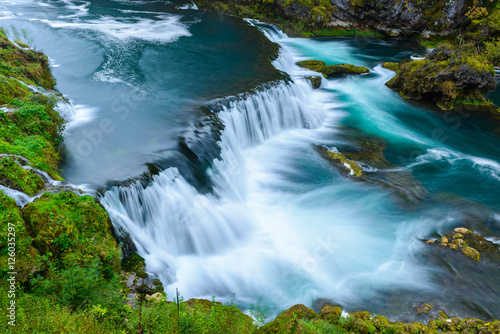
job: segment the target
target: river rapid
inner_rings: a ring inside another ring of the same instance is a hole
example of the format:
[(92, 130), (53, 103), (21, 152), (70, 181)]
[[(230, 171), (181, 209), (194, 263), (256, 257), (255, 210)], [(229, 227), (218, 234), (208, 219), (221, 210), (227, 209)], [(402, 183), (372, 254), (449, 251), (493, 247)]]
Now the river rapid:
[[(401, 319), (415, 319), (413, 308), (425, 301), (453, 315), (500, 319), (500, 264), (476, 262), (457, 252), (432, 248), (421, 241), (463, 225), (495, 242), (500, 243), (500, 125), (486, 116), (465, 109), (458, 113), (447, 113), (404, 100), (384, 85), (395, 74), (380, 63), (424, 56), (426, 52), (414, 41), (373, 39), (359, 37), (308, 39), (287, 37), (275, 27), (252, 21), (200, 11), (192, 3), (161, 1), (24, 1), (0, 1), (0, 24), (12, 39), (19, 39), (48, 54), (59, 91), (73, 103), (64, 112), (67, 119), (62, 174), (69, 182), (96, 189), (116, 228), (130, 234), (151, 275), (160, 278), (171, 301), (177, 288), (183, 296), (233, 301), (244, 309), (259, 303), (276, 313), (298, 302), (314, 308), (329, 300), (349, 310), (364, 310)], [(361, 166), (375, 182), (359, 182), (334, 167), (316, 151), (317, 144), (334, 151), (357, 151), (367, 143), (383, 152), (385, 171), (367, 162)], [(346, 63), (369, 67), (368, 75), (322, 80), (321, 88), (314, 90), (306, 77), (317, 74), (294, 64), (305, 59), (324, 60), (328, 65)]]

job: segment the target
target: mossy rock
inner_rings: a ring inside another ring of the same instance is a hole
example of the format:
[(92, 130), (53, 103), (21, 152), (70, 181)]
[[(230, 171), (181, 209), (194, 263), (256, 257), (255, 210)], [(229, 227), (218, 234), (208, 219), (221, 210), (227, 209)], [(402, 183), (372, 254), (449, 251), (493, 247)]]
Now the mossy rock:
[(276, 317), (276, 319), (258, 329), (257, 333), (295, 333), (298, 325), (298, 320), (304, 319), (305, 320), (312, 320), (316, 317), (316, 313), (311, 309), (301, 304), (293, 306), (286, 310)]
[[(453, 234), (447, 234), (441, 237), (439, 245), (458, 251), (460, 251), (465, 255), (474, 260), (479, 261), (482, 256), (492, 261), (500, 263), (500, 246), (486, 239), (482, 236), (474, 233), (470, 230), (464, 227), (458, 227), (454, 229)], [(439, 244), (434, 240), (424, 240), (427, 244), (432, 245)]]
[(461, 249), (461, 250), (465, 255), (474, 260), (479, 261), (480, 257), (480, 253), (475, 249), (471, 247), (466, 246), (462, 248)]
[(14, 158), (8, 157), (0, 158), (0, 184), (5, 186), (25, 193), (31, 196), (36, 195), (45, 185), (44, 181), (35, 173), (31, 170), (22, 168), (16, 161)]
[(355, 75), (366, 74), (370, 72), (368, 68), (361, 66), (357, 66), (350, 64), (342, 64), (338, 65), (330, 65), (326, 66), (326, 67), (322, 73), (328, 78), (332, 77), (336, 77), (348, 75)]
[(121, 267), (124, 272), (134, 272), (136, 273), (145, 271), (145, 260), (140, 255), (135, 252), (131, 252), (127, 257), (123, 259), (121, 263)]
[(448, 110), (460, 105), (468, 105), (480, 108), (491, 108), (491, 103), (484, 98), (484, 93), (492, 91), (496, 88), (495, 73), (493, 69), (484, 58), (476, 53), (474, 45), (468, 44), (453, 49), (448, 45), (442, 45), (436, 48), (424, 59), (411, 61), (407, 59), (399, 63), (396, 76), (385, 84), (399, 93), (403, 98), (433, 102), (443, 110)]
[(317, 89), (321, 87), (321, 84), (322, 80), (320, 76), (310, 76), (306, 78), (311, 82), (311, 84), (313, 89)]
[(23, 210), (23, 217), (26, 222), (29, 233), (33, 240), (33, 244), (41, 254), (49, 255), (53, 259), (86, 265), (96, 257), (99, 259), (102, 270), (106, 277), (112, 276), (120, 271), (120, 252), (111, 230), (111, 222), (105, 210), (100, 204), (96, 203), (93, 197), (87, 196), (80, 196), (67, 192), (62, 192), (58, 194), (46, 193), (34, 202), (27, 204)]
[(365, 176), (363, 170), (358, 163), (345, 157), (345, 156), (340, 153), (329, 151), (326, 147), (317, 145), (315, 148), (318, 153), (323, 157), (329, 161), (333, 165), (339, 169), (342, 173), (351, 177), (358, 178)]
[(324, 305), (322, 309), (320, 311), (318, 315), (318, 318), (328, 323), (335, 325), (338, 321), (342, 313), (342, 308), (338, 306)]
[(296, 63), (298, 66), (314, 71), (322, 73), (325, 69), (326, 67), (326, 63), (322, 61), (314, 60), (307, 60), (305, 61), (301, 61)]
[(396, 72), (398, 71), (399, 67), (399, 63), (397, 62), (384, 62), (382, 65), (382, 67), (393, 71)]

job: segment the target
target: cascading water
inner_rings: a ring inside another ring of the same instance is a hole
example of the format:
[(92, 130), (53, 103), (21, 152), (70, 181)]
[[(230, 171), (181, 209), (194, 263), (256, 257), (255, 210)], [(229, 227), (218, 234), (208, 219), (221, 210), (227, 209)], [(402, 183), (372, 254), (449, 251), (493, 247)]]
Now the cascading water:
[[(311, 302), (315, 297), (334, 296), (338, 299), (355, 300), (350, 287), (370, 281), (401, 285), (401, 278), (406, 277), (404, 287), (417, 286), (423, 290), (425, 280), (418, 272), (418, 268), (401, 268), (401, 259), (392, 255), (394, 236), (384, 240), (368, 237), (359, 245), (348, 245), (349, 255), (340, 250), (362, 229), (372, 230), (371, 224), (376, 217), (370, 218), (367, 212), (344, 207), (342, 197), (329, 207), (324, 205), (325, 196), (332, 191), (331, 184), (315, 189), (289, 178), (304, 178), (313, 171), (304, 172), (308, 167), (298, 165), (291, 157), (302, 154), (311, 155), (313, 145), (336, 126), (335, 120), (344, 114), (334, 107), (340, 105), (323, 91), (314, 91), (304, 77), (312, 73), (297, 67), (285, 47), (275, 62), (276, 67), (292, 75), (293, 82), (283, 82), (227, 103), (217, 114), (224, 126), (220, 141), (220, 159), (215, 159), (208, 173), (214, 186), (213, 191), (207, 194), (201, 193), (186, 181), (175, 168), (168, 169), (155, 176), (146, 188), (140, 182), (124, 187), (114, 187), (104, 194), (102, 202), (116, 225), (130, 232), (141, 256), (145, 258), (148, 271), (159, 276), (171, 296), (177, 287), (185, 297), (209, 297), (214, 294), (225, 299), (235, 293), (240, 303), (251, 303), (263, 295), (269, 304), (279, 308), (288, 306), (295, 302)], [(346, 185), (342, 184), (333, 190), (338, 196), (347, 191)], [(364, 253), (371, 247), (379, 251), (369, 256)], [(344, 254), (332, 262), (327, 260), (336, 254)]]

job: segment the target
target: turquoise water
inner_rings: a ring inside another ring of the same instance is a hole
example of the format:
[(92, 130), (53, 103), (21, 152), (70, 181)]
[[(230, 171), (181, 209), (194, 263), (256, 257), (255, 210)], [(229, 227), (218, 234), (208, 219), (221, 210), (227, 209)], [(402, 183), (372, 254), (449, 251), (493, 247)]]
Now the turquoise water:
[[(170, 297), (177, 287), (186, 298), (196, 297), (230, 299), (234, 293), (238, 304), (244, 308), (260, 300), (276, 312), (299, 302), (313, 307), (326, 299), (352, 310), (362, 309), (399, 318), (412, 318), (412, 308), (422, 302), (431, 302), (449, 313), (461, 316), (500, 317), (498, 264), (485, 262), (476, 263), (457, 253), (428, 247), (420, 240), (462, 225), (497, 241), (500, 235), (500, 140), (497, 122), (467, 110), (449, 114), (430, 107), (404, 100), (384, 85), (395, 73), (381, 67), (382, 62), (426, 55), (424, 50), (412, 41), (357, 38), (290, 39), (273, 27), (191, 9), (178, 9), (179, 3), (116, 1), (89, 3), (75, 1), (17, 2), (3, 5), (1, 24), (12, 34), (25, 28), (28, 39), (51, 58), (59, 90), (74, 103), (65, 139), (66, 158), (61, 167), (66, 178), (74, 184), (88, 183), (101, 191), (103, 203), (116, 226), (130, 233), (151, 274), (161, 279)], [(386, 171), (367, 162), (362, 166), (373, 182), (358, 182), (336, 170), (315, 151), (316, 144), (346, 152), (357, 152), (365, 138), (385, 145)], [(296, 61), (316, 58), (329, 64), (350, 63), (369, 67), (370, 75), (323, 80), (321, 88), (314, 91), (305, 77), (315, 74), (294, 65)], [(280, 45), (281, 51), (272, 68), (266, 60), (275, 53), (269, 40)]]

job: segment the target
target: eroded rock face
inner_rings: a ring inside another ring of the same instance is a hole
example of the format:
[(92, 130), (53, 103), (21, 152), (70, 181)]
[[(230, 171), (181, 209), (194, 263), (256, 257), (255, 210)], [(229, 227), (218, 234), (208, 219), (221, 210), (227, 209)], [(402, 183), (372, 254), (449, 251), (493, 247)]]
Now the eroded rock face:
[(363, 26), (370, 29), (377, 30), (393, 36), (404, 36), (424, 32), (427, 36), (434, 35), (445, 35), (458, 26), (467, 10), (466, 0), (437, 1), (418, 1), (412, 0), (406, 1), (384, 0), (331, 0), (334, 10), (331, 15), (332, 19), (328, 24), (332, 27), (356, 27)]

